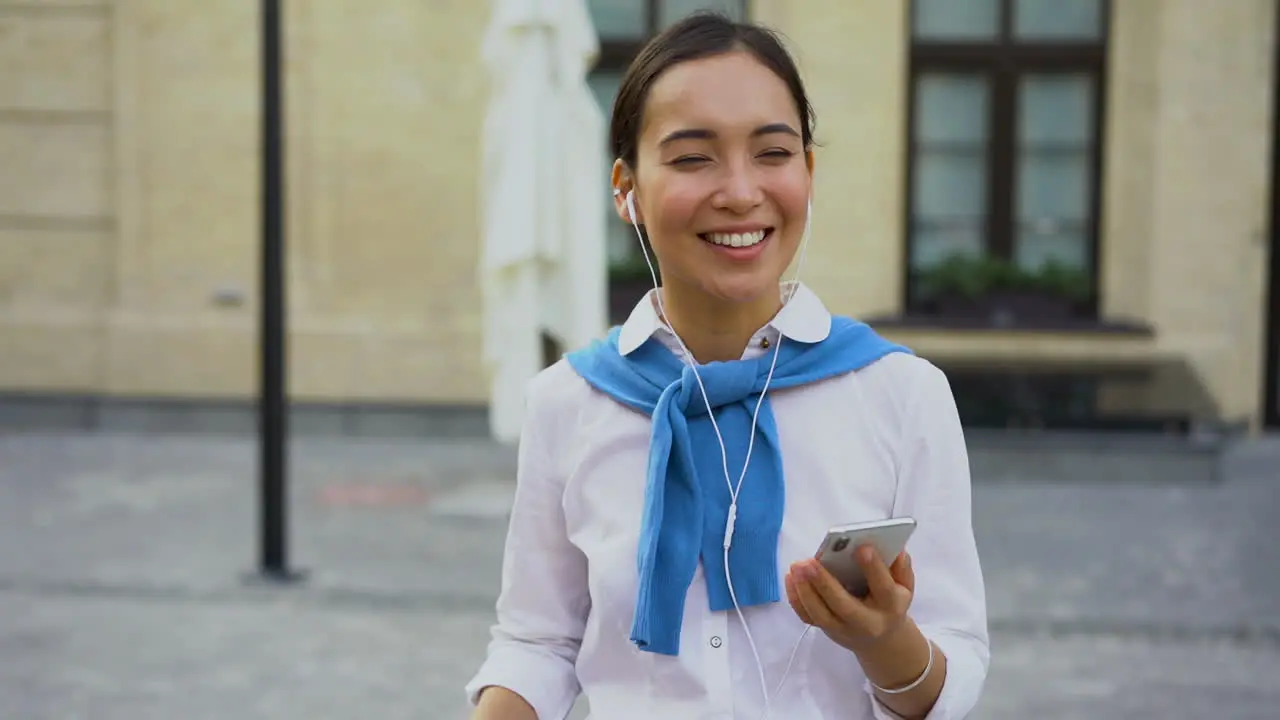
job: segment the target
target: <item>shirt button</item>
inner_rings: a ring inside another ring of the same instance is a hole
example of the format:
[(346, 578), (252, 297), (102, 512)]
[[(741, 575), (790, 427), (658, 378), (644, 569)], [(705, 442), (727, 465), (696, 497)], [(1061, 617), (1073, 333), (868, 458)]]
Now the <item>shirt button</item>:
[(770, 346), (770, 340), (766, 337), (761, 340), (760, 344), (763, 349), (768, 349)]
[(722, 645), (722, 639), (718, 636), (711, 636), (709, 643), (712, 648), (720, 648)]

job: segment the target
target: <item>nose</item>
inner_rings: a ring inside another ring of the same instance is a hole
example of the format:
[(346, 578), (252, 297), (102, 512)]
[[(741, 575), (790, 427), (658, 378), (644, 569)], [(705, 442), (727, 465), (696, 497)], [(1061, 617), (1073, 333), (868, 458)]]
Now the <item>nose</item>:
[(744, 214), (752, 210), (763, 202), (763, 192), (754, 171), (749, 164), (738, 164), (727, 169), (723, 187), (712, 199), (716, 207), (738, 214)]

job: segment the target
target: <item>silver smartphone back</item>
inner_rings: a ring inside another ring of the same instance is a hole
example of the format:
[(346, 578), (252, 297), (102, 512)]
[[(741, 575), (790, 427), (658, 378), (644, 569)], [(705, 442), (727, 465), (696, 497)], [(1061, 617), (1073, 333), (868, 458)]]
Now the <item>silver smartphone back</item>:
[(834, 527), (829, 530), (818, 552), (818, 560), (853, 596), (863, 598), (868, 595), (869, 589), (865, 575), (855, 556), (855, 552), (860, 546), (871, 544), (884, 562), (891, 563), (904, 549), (917, 524), (914, 518), (904, 517), (858, 523)]

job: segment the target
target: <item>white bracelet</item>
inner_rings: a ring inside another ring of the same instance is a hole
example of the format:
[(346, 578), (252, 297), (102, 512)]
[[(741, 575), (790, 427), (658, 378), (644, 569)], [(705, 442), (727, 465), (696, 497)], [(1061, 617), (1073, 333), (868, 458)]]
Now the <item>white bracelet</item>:
[(927, 639), (929, 651), (928, 660), (925, 668), (919, 677), (909, 684), (903, 687), (896, 689), (886, 689), (868, 681), (873, 689), (881, 693), (888, 695), (896, 695), (905, 693), (914, 689), (923, 683), (931, 673), (934, 663), (935, 656), (933, 643)]

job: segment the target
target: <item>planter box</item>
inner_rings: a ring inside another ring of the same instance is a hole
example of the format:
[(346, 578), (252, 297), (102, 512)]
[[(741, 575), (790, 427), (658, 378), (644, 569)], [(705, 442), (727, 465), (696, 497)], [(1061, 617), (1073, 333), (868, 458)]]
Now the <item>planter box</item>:
[(1080, 304), (1069, 299), (1043, 293), (1012, 291), (1000, 291), (977, 297), (967, 297), (955, 294), (941, 294), (934, 302), (938, 315), (987, 322), (996, 327), (1063, 322), (1082, 318), (1086, 314)]
[(652, 280), (648, 278), (635, 278), (619, 279), (609, 278), (608, 300), (609, 322), (613, 325), (621, 324), (627, 319), (636, 305), (652, 287)]

